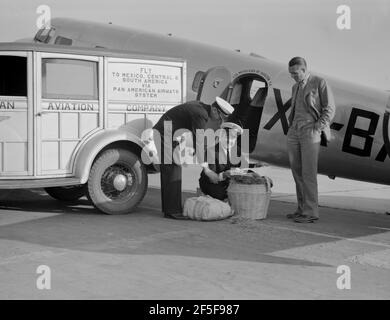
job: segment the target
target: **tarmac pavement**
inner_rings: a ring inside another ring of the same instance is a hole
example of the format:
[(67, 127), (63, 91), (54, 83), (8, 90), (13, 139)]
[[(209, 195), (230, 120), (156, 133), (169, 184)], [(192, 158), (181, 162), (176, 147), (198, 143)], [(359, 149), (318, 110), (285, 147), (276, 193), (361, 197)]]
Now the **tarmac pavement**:
[[(159, 175), (150, 175), (150, 187), (144, 200), (134, 212), (127, 215), (111, 216), (100, 213), (84, 198), (72, 204), (64, 204), (51, 198), (42, 190), (3, 190), (0, 197), (0, 299), (390, 299), (390, 216), (384, 213), (389, 187), (357, 183), (348, 181), (319, 180), (321, 209), (319, 222), (309, 224), (299, 224), (285, 218), (285, 214), (293, 211), (295, 207), (289, 170), (269, 168), (267, 174), (275, 180), (274, 193), (266, 220), (243, 220), (236, 217), (216, 222), (182, 221), (163, 218), (160, 209), (160, 194), (157, 188)], [(183, 189), (193, 191), (198, 178), (199, 168), (189, 168), (184, 171)], [(36, 269), (43, 265), (50, 268), (50, 289), (39, 289), (37, 285), (41, 275)], [(340, 289), (340, 280), (347, 268), (350, 272), (350, 289)], [(194, 195), (189, 192), (185, 192), (184, 198)], [(370, 198), (370, 192), (374, 192), (374, 198)]]

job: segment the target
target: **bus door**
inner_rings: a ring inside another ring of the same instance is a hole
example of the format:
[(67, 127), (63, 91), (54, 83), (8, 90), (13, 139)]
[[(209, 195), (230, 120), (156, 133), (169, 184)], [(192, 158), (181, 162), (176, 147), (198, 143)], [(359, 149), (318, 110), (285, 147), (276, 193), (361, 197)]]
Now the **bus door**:
[(0, 177), (21, 177), (33, 175), (33, 121), (32, 70), (32, 52), (8, 51), (0, 51)]
[(38, 175), (70, 176), (72, 173), (74, 157), (81, 140), (93, 132), (103, 127), (103, 75), (103, 58), (90, 56), (48, 53), (36, 53), (37, 78), (36, 85), (37, 95), (36, 109), (37, 169)]

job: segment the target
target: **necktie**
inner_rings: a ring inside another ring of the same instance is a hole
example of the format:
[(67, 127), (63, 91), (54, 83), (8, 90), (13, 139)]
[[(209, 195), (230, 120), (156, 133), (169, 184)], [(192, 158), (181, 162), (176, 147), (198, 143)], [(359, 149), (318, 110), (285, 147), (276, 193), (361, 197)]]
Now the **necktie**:
[(299, 81), (297, 87), (296, 94), (295, 92), (294, 106), (294, 110), (295, 108), (296, 102), (299, 90), (302, 88), (303, 81)]
[(289, 125), (292, 125), (293, 119), (294, 121), (295, 111), (295, 107), (298, 94), (299, 91), (303, 83), (303, 80), (302, 80), (298, 82), (297, 87), (294, 98), (294, 106), (293, 104), (292, 109), (291, 113), (292, 111), (291, 124)]

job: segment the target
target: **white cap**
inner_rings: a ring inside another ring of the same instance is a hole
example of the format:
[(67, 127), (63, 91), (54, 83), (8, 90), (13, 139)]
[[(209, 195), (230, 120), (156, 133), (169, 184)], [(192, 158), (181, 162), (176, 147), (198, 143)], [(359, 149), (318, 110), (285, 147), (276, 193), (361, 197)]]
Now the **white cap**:
[(221, 98), (220, 97), (216, 97), (216, 101), (221, 111), (227, 115), (231, 114), (234, 110), (234, 106), (233, 108), (228, 102)]

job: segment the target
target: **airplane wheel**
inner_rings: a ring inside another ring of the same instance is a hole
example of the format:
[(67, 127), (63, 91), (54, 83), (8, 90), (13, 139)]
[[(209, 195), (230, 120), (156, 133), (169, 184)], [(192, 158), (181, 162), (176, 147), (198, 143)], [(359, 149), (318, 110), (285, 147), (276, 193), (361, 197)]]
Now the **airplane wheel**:
[(126, 214), (131, 212), (142, 200), (146, 194), (148, 183), (148, 178), (146, 168), (138, 156), (128, 150), (118, 149), (109, 149), (101, 154), (94, 163), (90, 171), (88, 182), (88, 189), (89, 197), (96, 208), (107, 214)]
[(51, 187), (45, 188), (45, 191), (52, 197), (58, 200), (63, 201), (73, 201), (77, 200), (85, 195), (87, 190), (86, 189), (86, 185), (73, 185), (75, 186), (55, 187)]

